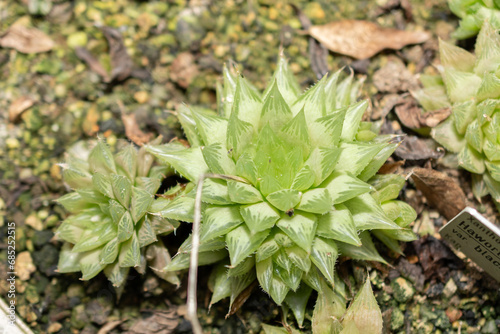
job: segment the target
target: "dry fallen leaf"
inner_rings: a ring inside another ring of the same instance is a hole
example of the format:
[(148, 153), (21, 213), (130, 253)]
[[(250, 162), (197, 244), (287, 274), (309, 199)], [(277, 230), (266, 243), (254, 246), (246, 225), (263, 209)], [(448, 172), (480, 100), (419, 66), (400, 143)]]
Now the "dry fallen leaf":
[(132, 59), (128, 53), (123, 41), (122, 37), (119, 31), (115, 29), (108, 27), (102, 27), (101, 29), (104, 35), (107, 40), (109, 47), (109, 51), (111, 59), (111, 63), (112, 71), (110, 77), (111, 81), (122, 81), (126, 79), (131, 75), (133, 68), (133, 63)]
[(91, 70), (102, 77), (104, 82), (108, 82), (110, 81), (108, 73), (96, 57), (95, 57), (85, 48), (81, 47), (77, 47), (75, 50), (76, 55), (79, 59), (83, 61), (89, 66)]
[(13, 101), (9, 107), (8, 113), (9, 115), (9, 121), (13, 123), (14, 123), (19, 120), (20, 117), (22, 113), (28, 109), (33, 105), (35, 101), (28, 97), (24, 96), (23, 96)]
[(226, 318), (236, 313), (251, 295), (252, 292), (257, 285), (257, 281), (254, 281), (237, 296), (232, 304), (228, 313), (226, 316)]
[(388, 63), (374, 73), (373, 78), (373, 83), (379, 92), (388, 93), (406, 92), (410, 90), (418, 88), (418, 82), (414, 75), (408, 70), (403, 62), (399, 58), (393, 57), (389, 57)]
[(431, 139), (423, 139), (416, 136), (407, 136), (400, 146), (396, 149), (395, 154), (398, 157), (405, 160), (416, 160), (437, 159), (441, 158), (445, 154), (444, 150), (438, 148), (435, 142)]
[(132, 325), (127, 333), (132, 334), (149, 334), (153, 333), (158, 334), (168, 334), (173, 333), (179, 322), (179, 317), (174, 307), (170, 305), (170, 309), (166, 311), (154, 310), (148, 313), (150, 314), (144, 318), (138, 320)]
[(403, 166), (405, 162), (404, 160), (399, 160), (401, 161), (391, 162), (387, 162), (379, 168), (378, 174), (391, 174), (395, 173), (397, 169), (401, 166)]
[(20, 24), (13, 24), (0, 39), (0, 46), (4, 48), (12, 48), (23, 53), (38, 53), (50, 51), (55, 45), (51, 38), (41, 31), (34, 28), (29, 28)]
[(406, 31), (389, 28), (383, 28), (372, 22), (356, 20), (342, 20), (322, 25), (312, 26), (305, 31), (320, 42), (331, 51), (347, 55), (357, 59), (363, 59), (371, 57), (381, 51), (388, 48), (397, 50), (409, 44), (415, 44), (422, 43), (430, 38), (430, 34), (422, 31)]
[(395, 105), (395, 112), (402, 124), (411, 129), (418, 129), (428, 127), (434, 127), (446, 119), (451, 113), (451, 108), (448, 107), (433, 111), (423, 113), (421, 108), (418, 104), (415, 99), (409, 96), (400, 98), (402, 99)]
[(463, 210), (466, 205), (466, 198), (464, 193), (460, 186), (451, 178), (444, 173), (431, 169), (415, 167), (412, 171), (412, 175), (411, 176), (418, 190), (422, 192), (431, 206), (436, 208), (446, 219), (450, 220)]
[(128, 114), (122, 113), (122, 116), (121, 116), (125, 129), (126, 136), (136, 144), (141, 146), (148, 142), (152, 139), (153, 135), (152, 133), (144, 133), (139, 127), (137, 123), (136, 118), (134, 114)]

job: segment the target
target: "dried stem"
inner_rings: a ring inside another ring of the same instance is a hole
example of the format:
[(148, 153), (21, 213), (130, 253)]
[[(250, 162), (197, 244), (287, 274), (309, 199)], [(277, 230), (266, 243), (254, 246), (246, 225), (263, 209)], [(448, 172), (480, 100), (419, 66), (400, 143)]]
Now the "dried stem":
[(194, 334), (204, 334), (197, 316), (197, 285), (198, 263), (198, 257), (200, 238), (199, 234), (201, 219), (201, 199), (202, 195), (203, 183), (206, 178), (214, 178), (228, 180), (233, 180), (238, 182), (249, 183), (245, 179), (235, 176), (216, 174), (203, 174), (199, 179), (197, 183), (197, 187), (194, 210), (194, 218), (192, 232), (192, 248), (190, 257), (190, 261), (187, 294), (187, 318), (192, 324)]

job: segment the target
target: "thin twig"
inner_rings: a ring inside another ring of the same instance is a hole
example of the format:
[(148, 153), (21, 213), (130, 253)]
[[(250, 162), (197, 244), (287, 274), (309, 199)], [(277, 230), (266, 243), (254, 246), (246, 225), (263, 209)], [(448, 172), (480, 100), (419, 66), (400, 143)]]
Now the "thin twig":
[(209, 174), (202, 174), (197, 183), (197, 187), (194, 210), (194, 218), (192, 232), (192, 248), (191, 250), (187, 294), (187, 318), (192, 324), (194, 334), (204, 334), (197, 315), (197, 284), (198, 262), (198, 257), (200, 238), (199, 234), (201, 219), (201, 206), (202, 202), (201, 199), (202, 195), (203, 183), (206, 178), (214, 178), (228, 180), (233, 180), (239, 182), (248, 183), (248, 181), (242, 178), (235, 176), (208, 173)]

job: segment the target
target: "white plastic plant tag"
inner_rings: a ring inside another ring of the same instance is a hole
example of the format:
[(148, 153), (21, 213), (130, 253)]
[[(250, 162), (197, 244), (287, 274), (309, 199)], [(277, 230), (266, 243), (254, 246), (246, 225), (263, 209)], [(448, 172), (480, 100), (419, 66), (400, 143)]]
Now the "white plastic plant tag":
[(440, 234), (455, 248), (461, 251), (468, 257), (482, 268), (495, 279), (500, 282), (500, 228), (489, 221), (480, 214), (473, 208), (467, 207), (460, 213), (439, 230)]
[(18, 318), (16, 313), (12, 312), (12, 310), (4, 300), (0, 297), (0, 334), (34, 334), (25, 323), (19, 318)]

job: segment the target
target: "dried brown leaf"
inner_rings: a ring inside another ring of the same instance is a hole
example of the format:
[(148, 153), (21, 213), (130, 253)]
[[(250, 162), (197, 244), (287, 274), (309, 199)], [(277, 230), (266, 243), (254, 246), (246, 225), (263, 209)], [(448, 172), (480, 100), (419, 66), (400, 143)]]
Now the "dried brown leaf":
[(443, 149), (438, 149), (436, 143), (431, 139), (424, 139), (414, 136), (407, 136), (399, 147), (396, 149), (395, 154), (399, 158), (407, 160), (416, 160), (437, 159), (442, 157), (445, 153)]
[(144, 133), (139, 127), (137, 123), (136, 118), (134, 114), (128, 114), (122, 113), (122, 116), (121, 116), (125, 129), (126, 136), (136, 144), (141, 146), (148, 142), (155, 136), (151, 133)]
[(422, 43), (430, 38), (430, 34), (426, 32), (414, 31), (406, 31), (389, 28), (383, 28), (372, 22), (356, 20), (343, 20), (322, 25), (311, 26), (306, 32), (320, 42), (331, 51), (347, 55), (357, 59), (362, 59), (369, 58), (381, 51), (388, 48), (397, 50), (409, 44), (415, 44)]
[(0, 46), (4, 48), (12, 48), (20, 52), (29, 54), (30, 53), (38, 53), (50, 51), (55, 45), (52, 39), (43, 32), (34, 28), (29, 28), (20, 24), (13, 24), (0, 39)]
[(433, 111), (423, 113), (421, 108), (413, 97), (408, 96), (401, 99), (400, 103), (395, 106), (395, 112), (402, 124), (407, 127), (411, 129), (417, 129), (429, 127), (434, 127), (443, 121), (448, 118), (451, 113), (451, 108), (448, 107)]
[(391, 162), (387, 162), (382, 166), (380, 168), (378, 172), (378, 174), (393, 174), (399, 167), (404, 165), (405, 161), (399, 160), (401, 161)]
[(411, 176), (416, 186), (424, 195), (431, 206), (436, 208), (446, 219), (450, 220), (465, 208), (466, 204), (466, 197), (463, 191), (455, 181), (444, 173), (431, 169), (415, 167), (412, 171), (412, 175)]
[(108, 27), (102, 27), (101, 29), (108, 43), (112, 70), (110, 78), (111, 81), (122, 81), (126, 79), (131, 75), (133, 68), (133, 63), (132, 59), (128, 53), (123, 41), (122, 37), (119, 31), (115, 29)]
[(173, 308), (166, 311), (155, 310), (151, 312), (150, 311), (148, 316), (138, 320), (132, 325), (127, 333), (132, 334), (168, 334), (173, 333), (179, 322), (179, 317), (176, 311), (176, 309), (171, 306), (169, 307)]
[(257, 281), (256, 280), (253, 282), (238, 295), (232, 304), (230, 309), (227, 315), (226, 314), (226, 318), (232, 315), (237, 312), (250, 296), (253, 290), (257, 285)]
[(13, 101), (9, 107), (8, 113), (9, 115), (9, 121), (13, 123), (17, 122), (19, 119), (22, 113), (28, 109), (33, 105), (35, 101), (28, 97), (24, 96), (23, 96)]
[(388, 63), (374, 73), (373, 78), (373, 83), (379, 92), (390, 93), (406, 92), (410, 90), (418, 88), (418, 82), (414, 75), (408, 70), (403, 62), (399, 58), (391, 57)]
[(97, 333), (98, 334), (107, 334), (123, 322), (122, 320), (115, 320), (107, 323), (103, 326), (101, 327)]
[(81, 47), (77, 47), (75, 50), (76, 55), (79, 59), (83, 61), (89, 66), (91, 70), (102, 77), (104, 82), (109, 82), (110, 80), (109, 76), (107, 72), (97, 58), (96, 58), (85, 48)]

